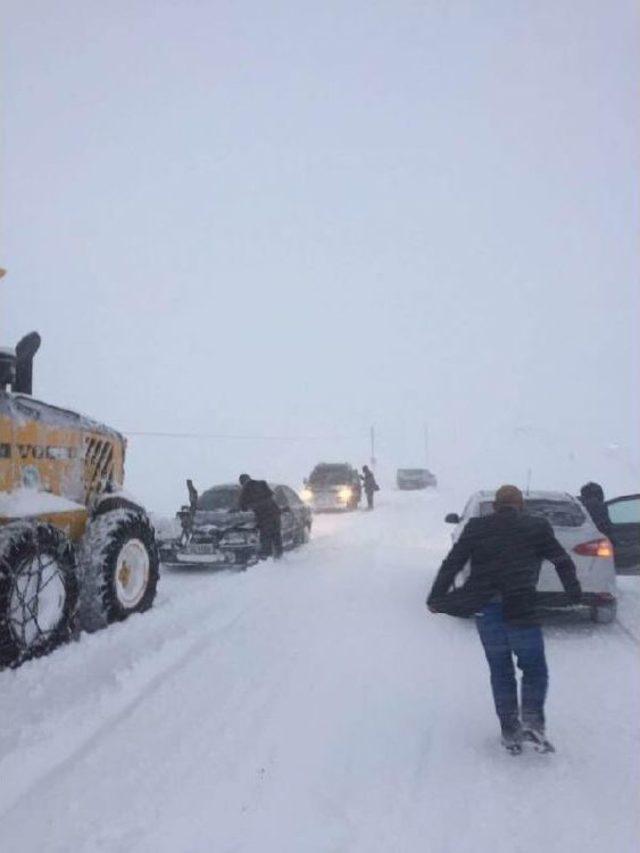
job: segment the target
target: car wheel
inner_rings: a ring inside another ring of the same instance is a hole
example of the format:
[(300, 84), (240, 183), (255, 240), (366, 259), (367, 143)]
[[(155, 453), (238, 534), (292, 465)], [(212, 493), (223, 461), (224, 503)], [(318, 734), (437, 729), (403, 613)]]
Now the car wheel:
[(615, 602), (614, 604), (600, 605), (601, 606), (595, 605), (591, 608), (591, 618), (593, 622), (601, 624), (609, 624), (615, 620), (617, 609)]
[(309, 542), (310, 538), (310, 532), (311, 526), (308, 524), (303, 524), (299, 529), (296, 534), (295, 543), (295, 547), (301, 546)]

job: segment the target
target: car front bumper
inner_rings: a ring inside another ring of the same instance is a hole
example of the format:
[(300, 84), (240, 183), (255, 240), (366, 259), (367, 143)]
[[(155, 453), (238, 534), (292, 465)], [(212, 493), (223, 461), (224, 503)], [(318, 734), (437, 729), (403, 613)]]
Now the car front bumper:
[(160, 562), (165, 566), (178, 569), (199, 569), (208, 568), (213, 569), (233, 567), (244, 567), (258, 561), (257, 548), (252, 546), (236, 546), (217, 550), (209, 554), (193, 553), (186, 549), (177, 548), (173, 549), (160, 549)]
[(351, 509), (356, 502), (357, 498), (355, 493), (348, 497), (340, 495), (336, 493), (321, 493), (313, 496), (306, 504), (311, 508), (313, 512), (324, 512), (341, 511)]

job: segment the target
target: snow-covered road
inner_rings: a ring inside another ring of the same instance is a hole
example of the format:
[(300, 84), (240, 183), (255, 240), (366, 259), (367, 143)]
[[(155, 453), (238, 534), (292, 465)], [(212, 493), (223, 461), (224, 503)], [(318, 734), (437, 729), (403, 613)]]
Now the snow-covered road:
[(435, 493), (384, 493), (375, 513), (316, 517), (314, 538), (307, 548), (243, 573), (164, 573), (155, 609), (0, 677), (0, 850), (10, 853), (89, 852), (228, 853), (397, 853), (531, 853), (561, 851), (635, 853), (640, 835), (638, 796), (640, 790), (638, 578), (623, 578), (621, 623), (601, 627), (575, 618), (553, 618), (546, 631), (551, 677), (549, 729), (560, 750), (555, 756), (507, 756), (498, 746), (485, 662), (472, 622), (426, 615), (424, 593), (450, 541), (441, 516), (454, 506)]

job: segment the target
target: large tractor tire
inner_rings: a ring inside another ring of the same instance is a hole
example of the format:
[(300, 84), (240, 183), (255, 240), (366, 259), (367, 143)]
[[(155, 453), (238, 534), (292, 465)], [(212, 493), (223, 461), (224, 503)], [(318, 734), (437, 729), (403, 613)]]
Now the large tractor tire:
[(80, 592), (80, 620), (82, 627), (89, 631), (95, 631), (112, 622), (124, 620), (132, 614), (142, 612), (150, 608), (155, 597), (159, 574), (159, 560), (154, 528), (144, 512), (133, 508), (121, 508), (107, 511), (91, 520), (81, 543), (79, 556), (81, 585)]
[(78, 600), (78, 582), (74, 549), (62, 530), (48, 524), (18, 520), (0, 528), (0, 666), (16, 666), (25, 660), (45, 654), (71, 637)]

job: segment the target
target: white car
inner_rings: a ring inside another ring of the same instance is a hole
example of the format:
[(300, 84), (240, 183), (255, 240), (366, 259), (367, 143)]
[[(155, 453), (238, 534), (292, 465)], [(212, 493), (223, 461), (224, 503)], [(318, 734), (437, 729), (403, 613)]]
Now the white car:
[[(592, 620), (598, 622), (612, 622), (616, 614), (616, 577), (612, 544), (596, 527), (581, 503), (568, 493), (549, 491), (533, 491), (525, 494), (525, 511), (533, 515), (544, 517), (550, 522), (557, 539), (574, 561), (583, 593), (582, 606), (589, 606)], [(552, 608), (569, 606), (569, 602), (554, 566), (547, 561), (543, 561), (537, 587), (537, 599), (540, 606)], [(461, 516), (452, 513), (446, 516), (445, 521), (457, 525), (451, 537), (456, 542), (470, 518), (488, 515), (494, 512), (495, 491), (478, 491), (470, 497)], [(467, 566), (459, 577), (464, 580), (470, 571)]]

